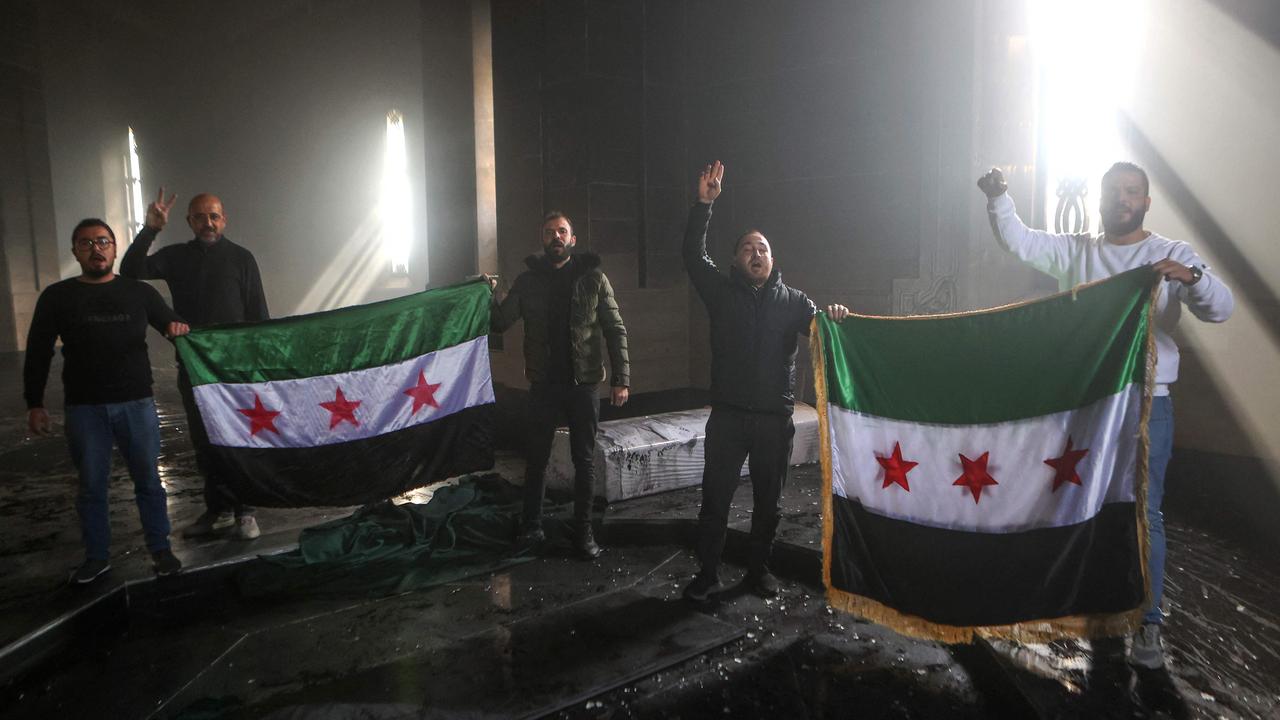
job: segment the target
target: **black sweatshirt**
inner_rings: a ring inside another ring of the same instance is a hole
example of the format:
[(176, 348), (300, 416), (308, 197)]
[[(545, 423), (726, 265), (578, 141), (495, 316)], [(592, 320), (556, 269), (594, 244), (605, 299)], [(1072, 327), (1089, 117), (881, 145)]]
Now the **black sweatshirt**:
[(549, 358), (547, 376), (550, 382), (558, 384), (574, 384), (574, 378), (571, 347), (571, 321), (573, 286), (580, 274), (578, 264), (571, 259), (563, 266), (557, 269), (547, 263), (550, 281), (547, 287), (548, 298), (547, 307), (549, 336), (548, 341)]
[(696, 202), (690, 210), (683, 246), (683, 259), (688, 273), (708, 312), (711, 338), (711, 398), (713, 406), (724, 405), (750, 411), (791, 415), (794, 405), (795, 359), (799, 334), (808, 334), (810, 321), (817, 309), (804, 293), (783, 284), (776, 266), (762, 288), (755, 288), (732, 265), (728, 275), (721, 274), (706, 253), (706, 236), (711, 214), (711, 205)]
[(266, 320), (269, 315), (258, 266), (250, 251), (232, 242), (224, 236), (208, 246), (196, 237), (182, 244), (165, 246), (152, 255), (147, 254), (156, 236), (156, 231), (143, 227), (121, 261), (120, 275), (141, 280), (160, 279), (166, 281), (177, 313), (194, 327), (218, 324)]
[(164, 302), (158, 291), (146, 283), (118, 276), (107, 283), (86, 283), (74, 277), (48, 286), (38, 298), (28, 336), (24, 370), (24, 395), (28, 408), (43, 407), (43, 398), (56, 338), (61, 337), (63, 342), (65, 404), (70, 405), (118, 403), (152, 396), (152, 376), (145, 338), (148, 323), (163, 334), (169, 323), (181, 319)]

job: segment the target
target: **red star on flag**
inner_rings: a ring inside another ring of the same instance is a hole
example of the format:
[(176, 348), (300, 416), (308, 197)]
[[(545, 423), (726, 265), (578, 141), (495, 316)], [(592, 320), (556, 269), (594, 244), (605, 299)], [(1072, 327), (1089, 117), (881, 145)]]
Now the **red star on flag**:
[(255, 393), (253, 408), (238, 409), (236, 410), (250, 419), (250, 435), (254, 436), (263, 429), (279, 434), (274, 424), (274, 420), (282, 411), (267, 410), (263, 405), (257, 393)]
[(907, 473), (917, 466), (918, 462), (905, 461), (902, 456), (899, 442), (895, 441), (895, 445), (891, 456), (887, 457), (876, 456), (876, 460), (884, 470), (884, 478), (882, 489), (894, 484), (900, 485), (905, 490), (909, 492)]
[(340, 386), (336, 391), (336, 396), (333, 401), (323, 402), (318, 405), (331, 412), (330, 425), (331, 430), (344, 421), (348, 421), (354, 426), (359, 426), (359, 422), (355, 417), (355, 410), (360, 406), (362, 401), (357, 400), (353, 401), (349, 400), (345, 397)]
[(1081, 486), (1081, 481), (1076, 469), (1078, 464), (1089, 451), (1088, 449), (1073, 449), (1073, 441), (1069, 435), (1066, 447), (1061, 456), (1044, 460), (1045, 464), (1055, 468), (1055, 475), (1053, 481), (1052, 492), (1056, 492), (1059, 487), (1068, 482)]
[(983, 486), (998, 485), (997, 481), (988, 473), (987, 468), (989, 456), (989, 451), (984, 453), (976, 460), (971, 460), (962, 454), (959, 455), (963, 469), (963, 474), (952, 484), (956, 486), (963, 486), (969, 488), (976, 504), (979, 502)]
[(434, 408), (438, 408), (439, 406), (434, 396), (435, 391), (440, 387), (440, 383), (432, 384), (427, 382), (423, 371), (419, 371), (417, 385), (404, 391), (404, 394), (413, 398), (413, 407), (411, 415), (415, 415), (423, 405), (428, 405)]

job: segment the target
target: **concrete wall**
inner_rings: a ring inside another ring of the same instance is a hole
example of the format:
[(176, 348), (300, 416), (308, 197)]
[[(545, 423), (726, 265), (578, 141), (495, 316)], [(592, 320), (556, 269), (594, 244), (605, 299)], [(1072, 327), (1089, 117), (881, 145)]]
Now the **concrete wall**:
[[(132, 125), (139, 139), (145, 200), (161, 185), (179, 194), (179, 206), (160, 243), (182, 242), (191, 236), (182, 219), (187, 199), (208, 190), (222, 196), (228, 218), (227, 235), (253, 250), (261, 267), (272, 312), (281, 315), (392, 296), (458, 280), (475, 270), (474, 236), (476, 211), (469, 2), (398, 0), (368, 4), (336, 0), (268, 3), (230, 2), (211, 8), (186, 4), (157, 8), (149, 4), (56, 0), (41, 4), (43, 74), (48, 95), (51, 162), (59, 237), (83, 216), (100, 215), (123, 225), (121, 197), (111, 178), (126, 127)], [(393, 278), (381, 270), (378, 218), (386, 113), (394, 107), (405, 114), (415, 234), (408, 277)]]
[(0, 351), (23, 350), (38, 292), (59, 278), (58, 266), (60, 250), (70, 259), (69, 227), (66, 240), (59, 244), (54, 222), (52, 181), (50, 177), (46, 101), (40, 63), (37, 3), (24, 1), (7, 3), (0, 31), (0, 159), (0, 267)]

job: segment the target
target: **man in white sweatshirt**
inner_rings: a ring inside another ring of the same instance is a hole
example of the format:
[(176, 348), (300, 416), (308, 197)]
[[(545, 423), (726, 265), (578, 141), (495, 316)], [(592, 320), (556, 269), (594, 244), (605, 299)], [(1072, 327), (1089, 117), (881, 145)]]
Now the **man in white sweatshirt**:
[(1060, 291), (1148, 264), (1168, 283), (1156, 302), (1155, 338), (1157, 351), (1156, 383), (1149, 424), (1150, 447), (1147, 510), (1150, 545), (1148, 564), (1152, 604), (1131, 644), (1130, 661), (1139, 666), (1158, 669), (1164, 662), (1160, 633), (1165, 555), (1165, 534), (1161, 509), (1165, 472), (1172, 452), (1173, 419), (1170, 386), (1178, 379), (1179, 351), (1170, 334), (1180, 318), (1183, 304), (1200, 320), (1217, 323), (1228, 319), (1235, 305), (1231, 291), (1185, 242), (1168, 239), (1143, 228), (1144, 217), (1150, 207), (1149, 182), (1145, 171), (1133, 163), (1117, 162), (1102, 176), (1100, 212), (1104, 232), (1099, 236), (1087, 234), (1056, 234), (1028, 228), (1018, 217), (1000, 169), (993, 168), (977, 182), (988, 198), (988, 210), (997, 241), (1022, 261), (1057, 279)]

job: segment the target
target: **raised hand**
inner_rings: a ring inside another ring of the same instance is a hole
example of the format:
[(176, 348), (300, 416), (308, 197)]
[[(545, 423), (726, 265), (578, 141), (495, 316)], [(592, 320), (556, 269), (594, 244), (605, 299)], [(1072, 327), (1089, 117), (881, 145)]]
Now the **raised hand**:
[(170, 209), (174, 206), (177, 194), (171, 194), (167, 202), (164, 199), (164, 188), (160, 187), (155, 200), (147, 207), (145, 226), (157, 232), (161, 231), (167, 223)]
[(1003, 194), (1007, 191), (1008, 186), (1001, 171), (997, 168), (993, 167), (977, 181), (977, 185), (989, 199), (993, 199)]
[(724, 165), (718, 160), (711, 165), (706, 166), (700, 174), (698, 190), (698, 200), (703, 203), (710, 204), (720, 195), (722, 188), (722, 181), (724, 173)]

